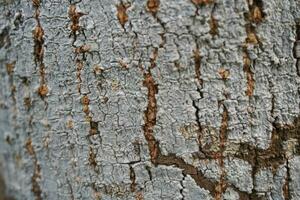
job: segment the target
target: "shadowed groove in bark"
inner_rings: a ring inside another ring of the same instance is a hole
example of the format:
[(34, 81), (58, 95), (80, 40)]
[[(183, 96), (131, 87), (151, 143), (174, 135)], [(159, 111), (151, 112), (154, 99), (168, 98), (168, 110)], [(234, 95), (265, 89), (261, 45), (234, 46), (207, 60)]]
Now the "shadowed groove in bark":
[(296, 34), (295, 41), (293, 49), (293, 55), (296, 60), (296, 65), (297, 75), (300, 76), (300, 20), (296, 22)]
[(136, 190), (136, 175), (134, 170), (130, 164), (130, 168), (128, 169), (130, 169), (130, 173), (129, 174), (131, 182), (130, 187), (131, 192), (135, 192)]
[(1, 173), (2, 169), (0, 167), (1, 172), (0, 170), (0, 200), (14, 200), (16, 199), (12, 197), (7, 195), (6, 192), (6, 184), (4, 178)]
[(146, 111), (144, 112), (145, 116), (144, 135), (148, 143), (148, 145), (150, 153), (151, 161), (154, 163), (156, 163), (157, 158), (159, 154), (159, 148), (158, 143), (154, 137), (153, 134), (153, 129), (156, 123), (157, 107), (156, 97), (155, 96), (158, 92), (158, 88), (150, 71), (149, 69), (149, 72), (144, 75), (144, 80), (143, 84), (148, 90), (148, 103)]
[[(14, 61), (10, 63), (6, 63), (6, 70), (9, 77), (9, 85), (11, 93), (10, 95), (12, 100), (13, 108), (12, 116), (12, 120), (15, 121), (17, 120), (17, 106), (16, 91), (16, 87), (14, 83), (14, 70), (16, 62), (17, 61)], [(8, 135), (6, 138), (6, 140), (10, 145), (11, 143), (10, 138)], [(14, 129), (16, 128), (15, 126)]]
[(210, 31), (209, 33), (213, 36), (215, 36), (219, 34), (218, 27), (218, 22), (214, 16), (214, 13), (216, 9), (216, 5), (218, 4), (214, 3), (211, 13), (210, 19), (209, 21)]
[[(153, 77), (150, 72), (149, 72), (144, 75), (144, 85), (148, 90), (148, 104), (145, 114), (144, 135), (148, 143), (151, 161), (155, 166), (160, 165), (171, 166), (175, 166), (183, 170), (183, 173), (191, 176), (200, 187), (208, 190), (212, 195), (216, 195), (216, 189), (217, 183), (207, 178), (192, 165), (185, 162), (182, 158), (178, 157), (174, 154), (162, 155), (159, 146), (158, 142), (153, 135), (153, 129), (156, 123), (157, 105), (156, 100), (156, 96), (158, 89)], [(294, 138), (298, 139), (298, 145), (299, 147), (300, 136), (299, 132), (300, 128), (300, 118), (297, 118), (292, 125), (284, 127), (274, 124), (275, 129), (273, 130), (271, 143), (269, 148), (265, 150), (257, 148), (247, 143), (241, 143), (238, 151), (233, 155), (229, 155), (231, 156), (245, 160), (257, 171), (260, 169), (270, 167), (273, 169), (274, 174), (278, 167), (286, 162), (285, 151), (283, 143), (289, 139)], [(226, 134), (228, 115), (226, 108), (224, 110), (222, 117), (222, 123), (220, 131), (220, 147), (222, 153), (225, 149)], [(224, 183), (222, 191), (224, 191), (229, 186), (234, 188), (239, 194), (241, 199), (259, 199), (255, 191), (250, 194), (240, 191), (234, 186)], [(212, 152), (205, 152), (205, 158), (217, 159), (223, 156)], [(295, 153), (299, 154), (299, 150)]]
[(81, 29), (79, 22), (80, 17), (81, 17), (87, 14), (81, 12), (77, 12), (76, 9), (76, 5), (74, 4), (70, 4), (68, 11), (68, 16), (71, 21), (71, 25), (70, 26), (71, 32), (69, 37), (73, 36), (73, 39), (72, 46), (74, 46), (74, 42), (75, 44), (77, 38), (77, 34)]
[(34, 162), (34, 171), (31, 179), (32, 185), (32, 190), (31, 190), (34, 194), (36, 200), (42, 200), (42, 192), (41, 188), (39, 184), (39, 180), (41, 177), (41, 171), (40, 166), (37, 159), (36, 153), (32, 144), (31, 138), (29, 138), (26, 142), (25, 146), (29, 155), (31, 155)]
[(297, 146), (296, 150), (295, 155), (299, 155), (300, 151), (299, 147), (300, 141), (300, 117), (296, 118), (293, 123), (294, 124), (290, 125), (282, 126), (278, 124), (274, 124), (274, 128), (272, 134), (271, 143), (269, 147), (265, 150), (253, 147), (249, 144), (245, 143), (241, 143), (239, 150), (235, 155), (235, 157), (242, 159), (250, 163), (252, 166), (256, 164), (257, 168), (259, 169), (271, 167), (273, 170), (273, 174), (277, 170), (279, 166), (285, 163), (287, 158), (285, 154), (284, 143), (290, 139), (297, 139)]
[(217, 200), (221, 200), (222, 198), (222, 194), (224, 193), (226, 186), (225, 179), (226, 173), (224, 167), (224, 152), (226, 147), (225, 144), (227, 140), (228, 122), (229, 115), (226, 107), (223, 103), (223, 108), (222, 119), (221, 123), (219, 139), (220, 144), (219, 145), (219, 151), (216, 156), (221, 170), (220, 180), (216, 186), (216, 190), (215, 199)]
[(175, 166), (178, 168), (183, 170), (184, 175), (190, 175), (194, 180), (198, 186), (207, 190), (213, 195), (215, 194), (215, 187), (216, 183), (208, 178), (207, 178), (194, 166), (185, 162), (182, 158), (178, 157), (174, 154), (165, 155), (159, 154), (159, 155), (156, 161), (156, 165)]
[(40, 0), (32, 0), (32, 4), (35, 9), (34, 17), (36, 21), (36, 25), (34, 31), (33, 30), (34, 46), (34, 60), (36, 65), (39, 69), (40, 77), (40, 85), (38, 89), (38, 93), (42, 99), (48, 94), (49, 90), (47, 84), (46, 86), (45, 69), (45, 65), (43, 60), (44, 58), (44, 31), (41, 25), (39, 17), (40, 15)]
[(244, 65), (243, 69), (246, 75), (247, 81), (247, 86), (246, 95), (249, 96), (253, 96), (254, 88), (255, 90), (255, 85), (254, 74), (251, 69), (251, 61), (247, 48), (248, 45), (251, 44), (255, 45), (260, 44), (259, 38), (256, 34), (255, 26), (252, 24), (257, 24), (261, 22), (265, 16), (263, 12), (263, 4), (261, 0), (255, 0), (253, 1), (247, 0), (248, 8), (249, 8), (249, 12), (245, 13), (246, 26), (246, 30), (247, 36), (245, 40), (245, 44), (243, 47), (243, 61)]
[(201, 87), (202, 90), (203, 87), (203, 79), (201, 77), (201, 70), (200, 72), (201, 64), (201, 57), (200, 52), (198, 46), (193, 52), (194, 56), (193, 54), (195, 69), (196, 78), (198, 82)]
[(284, 200), (287, 200), (292, 199), (290, 191), (289, 183), (290, 181), (290, 174), (289, 163), (288, 158), (286, 162), (286, 167), (287, 173), (284, 181), (285, 181), (282, 189), (283, 191)]
[(248, 96), (253, 96), (253, 94), (255, 87), (254, 73), (251, 70), (251, 61), (248, 54), (247, 49), (245, 46), (243, 49), (243, 59), (244, 65), (243, 69), (246, 74), (247, 80), (247, 88), (245, 94)]

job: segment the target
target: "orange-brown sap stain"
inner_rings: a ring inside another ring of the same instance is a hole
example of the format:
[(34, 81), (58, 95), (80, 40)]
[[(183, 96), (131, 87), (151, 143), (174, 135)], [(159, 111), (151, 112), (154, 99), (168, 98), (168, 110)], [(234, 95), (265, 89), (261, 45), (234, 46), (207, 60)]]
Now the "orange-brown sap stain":
[(155, 164), (159, 151), (158, 143), (155, 139), (153, 135), (153, 130), (156, 123), (157, 106), (156, 95), (158, 91), (158, 88), (155, 82), (153, 77), (150, 72), (149, 72), (144, 75), (144, 79), (143, 84), (148, 90), (148, 103), (146, 111), (144, 112), (145, 116), (144, 133), (144, 135), (147, 141), (148, 141), (148, 145), (150, 153), (151, 161)]
[(84, 95), (81, 100), (81, 102), (83, 105), (83, 111), (86, 115), (88, 118), (89, 115), (89, 111), (90, 113), (89, 109), (89, 105), (90, 101), (87, 95)]
[(144, 200), (144, 198), (142, 192), (138, 192), (135, 197), (136, 200)]
[(89, 150), (89, 156), (88, 160), (90, 165), (95, 169), (95, 168), (97, 165), (96, 158), (96, 154), (95, 154), (93, 149), (90, 145)]
[(122, 25), (123, 29), (125, 25), (128, 20), (127, 10), (130, 6), (131, 5), (126, 5), (122, 3), (121, 3), (115, 7), (117, 7), (117, 17), (119, 21), (119, 23)]
[(224, 68), (220, 68), (218, 71), (219, 74), (223, 80), (229, 79), (228, 78), (230, 74), (230, 71), (229, 70)]
[(246, 48), (243, 53), (243, 61), (244, 65), (243, 69), (246, 74), (247, 80), (247, 87), (246, 92), (245, 92), (247, 96), (253, 96), (254, 88), (255, 88), (254, 73), (252, 72), (250, 66), (251, 68), (251, 61), (248, 54)]
[(156, 14), (159, 8), (160, 4), (160, 0), (148, 0), (147, 3), (147, 8), (151, 13)]
[(72, 4), (69, 6), (68, 14), (69, 18), (71, 21), (70, 30), (71, 28), (71, 32), (75, 37), (76, 32), (80, 30), (79, 19), (83, 16), (87, 14), (81, 12), (77, 12), (76, 7), (76, 5)]
[(10, 77), (12, 75), (14, 71), (16, 61), (15, 63), (15, 61), (11, 63), (7, 63), (6, 66), (7, 73)]
[(44, 97), (48, 94), (49, 90), (47, 85), (45, 84), (41, 85), (40, 86), (38, 89), (38, 94), (42, 97)]
[(209, 21), (210, 30), (210, 34), (213, 36), (218, 35), (219, 31), (218, 30), (218, 22), (212, 14), (211, 17)]
[(212, 4), (216, 1), (212, 0), (191, 0), (193, 4), (194, 3), (196, 5), (205, 5)]
[(152, 51), (152, 55), (150, 59), (151, 68), (157, 67), (156, 66), (156, 60), (158, 56), (158, 48), (154, 48), (153, 53)]
[(225, 150), (226, 146), (225, 146), (227, 139), (228, 121), (229, 116), (226, 107), (223, 105), (224, 110), (222, 114), (222, 118), (220, 130), (219, 143), (220, 141), (219, 148), (219, 152), (217, 155), (218, 164), (219, 164), (221, 171), (220, 179), (218, 185), (217, 183), (216, 190), (215, 199), (217, 200), (221, 200), (222, 198), (222, 196), (225, 190), (227, 185), (225, 181), (226, 171), (225, 173), (224, 162), (224, 156), (223, 154)]
[(33, 31), (34, 47), (34, 57), (36, 65), (39, 67), (40, 81), (40, 85), (37, 92), (41, 98), (44, 98), (48, 93), (49, 92), (48, 87), (46, 84), (45, 71), (45, 67), (43, 59), (44, 59), (44, 36), (45, 34), (42, 26), (41, 25), (39, 17), (40, 15), (40, 1), (38, 0), (32, 0), (32, 3), (35, 8), (35, 13), (34, 17), (36, 21), (36, 25)]

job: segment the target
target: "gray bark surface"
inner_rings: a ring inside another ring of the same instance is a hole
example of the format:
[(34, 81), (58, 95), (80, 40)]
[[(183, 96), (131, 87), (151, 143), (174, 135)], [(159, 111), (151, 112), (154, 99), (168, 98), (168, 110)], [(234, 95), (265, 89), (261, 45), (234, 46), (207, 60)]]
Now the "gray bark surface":
[(11, 199), (113, 199), (155, 200), (159, 199), (244, 200), (257, 199), (278, 200), (300, 200), (300, 111), (299, 106), (300, 60), (300, 13), (300, 1), (296, 0), (94, 0), (27, 0), (0, 0), (0, 200)]

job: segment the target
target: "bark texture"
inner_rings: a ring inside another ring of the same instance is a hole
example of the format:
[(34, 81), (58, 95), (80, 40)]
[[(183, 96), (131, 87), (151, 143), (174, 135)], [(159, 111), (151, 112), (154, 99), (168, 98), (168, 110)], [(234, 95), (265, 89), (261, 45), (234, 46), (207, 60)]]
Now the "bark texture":
[(295, 0), (81, 0), (0, 0), (0, 200), (11, 199), (113, 199), (148, 200), (152, 199), (243, 200), (257, 199), (278, 200), (300, 199), (300, 51), (300, 14), (300, 1)]

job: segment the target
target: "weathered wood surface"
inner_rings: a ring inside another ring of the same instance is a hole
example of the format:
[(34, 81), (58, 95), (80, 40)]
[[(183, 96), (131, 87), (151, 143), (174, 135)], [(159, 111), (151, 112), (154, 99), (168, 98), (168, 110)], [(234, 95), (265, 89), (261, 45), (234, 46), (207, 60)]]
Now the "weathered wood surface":
[(300, 60), (300, 0), (113, 0), (31, 0), (0, 0), (0, 166), (1, 170), (0, 187), (0, 199), (146, 199), (229, 199), (241, 199), (300, 200), (300, 113), (299, 106)]

